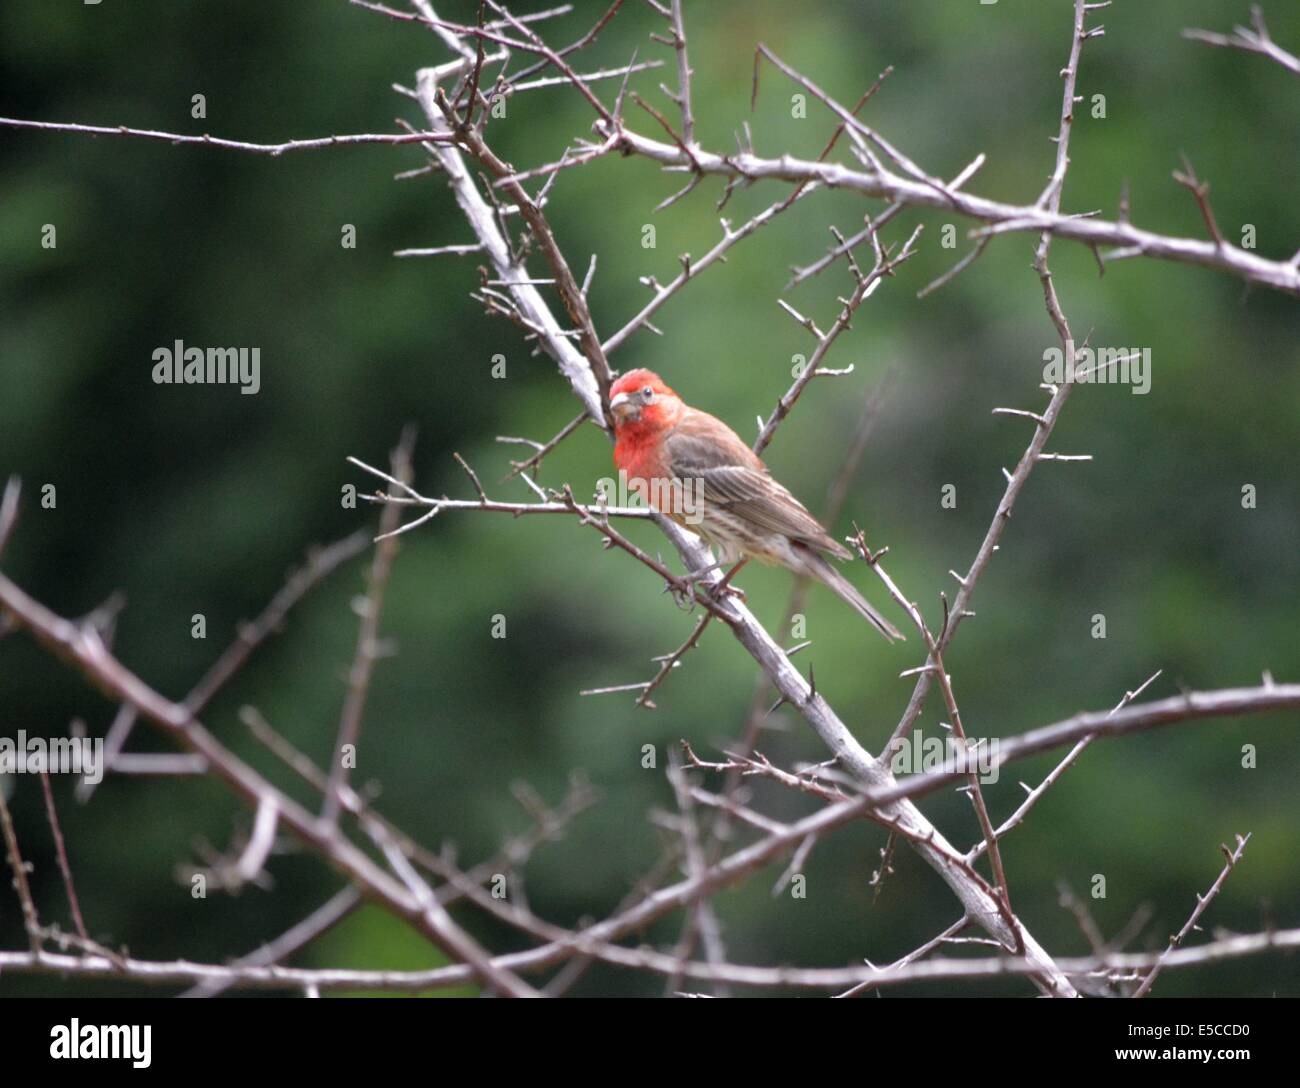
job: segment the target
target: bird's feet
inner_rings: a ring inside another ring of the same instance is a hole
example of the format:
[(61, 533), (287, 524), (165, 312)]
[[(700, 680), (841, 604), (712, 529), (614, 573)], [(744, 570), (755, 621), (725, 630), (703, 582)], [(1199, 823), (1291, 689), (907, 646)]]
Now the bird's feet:
[[(664, 590), (672, 592), (679, 606), (685, 608), (694, 607), (696, 587), (710, 574), (722, 567), (723, 563), (719, 562), (683, 576), (674, 583), (668, 584)], [(748, 560), (742, 560), (731, 568), (723, 578), (716, 583), (706, 587), (706, 592), (716, 602), (720, 602), (727, 597), (732, 597), (741, 601), (746, 601), (746, 595), (743, 590), (730, 584), (732, 578), (745, 564)]]
[(745, 591), (741, 588), (729, 585), (724, 581), (710, 587), (708, 591), (710, 595), (715, 601), (719, 601), (726, 597), (732, 597), (744, 603), (747, 599)]
[(745, 565), (749, 560), (741, 558), (718, 583), (710, 588), (715, 600), (725, 595), (733, 596), (742, 602), (746, 600), (745, 591), (731, 584), (733, 578)]

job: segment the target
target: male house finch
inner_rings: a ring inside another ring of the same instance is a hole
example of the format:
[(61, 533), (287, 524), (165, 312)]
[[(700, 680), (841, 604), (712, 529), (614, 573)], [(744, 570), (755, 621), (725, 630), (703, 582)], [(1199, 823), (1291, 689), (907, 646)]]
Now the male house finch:
[(628, 484), (646, 503), (702, 537), (720, 552), (724, 563), (754, 559), (821, 580), (889, 639), (905, 637), (867, 602), (855, 587), (819, 553), (825, 552), (846, 561), (852, 554), (834, 539), (790, 492), (772, 477), (761, 459), (725, 424), (710, 414), (688, 406), (652, 371), (637, 368), (620, 377), (610, 389), (610, 407), (615, 423), (614, 465), (628, 478)]

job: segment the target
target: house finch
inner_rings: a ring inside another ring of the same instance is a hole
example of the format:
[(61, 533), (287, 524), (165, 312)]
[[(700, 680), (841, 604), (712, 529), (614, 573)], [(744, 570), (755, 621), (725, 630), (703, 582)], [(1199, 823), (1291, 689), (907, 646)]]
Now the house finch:
[(720, 552), (724, 563), (754, 559), (823, 581), (888, 639), (905, 637), (864, 599), (854, 586), (822, 556), (823, 552), (846, 561), (852, 554), (832, 538), (800, 502), (770, 474), (763, 462), (728, 426), (710, 414), (688, 406), (654, 372), (637, 368), (620, 377), (610, 389), (610, 407), (615, 423), (614, 463), (645, 503), (694, 532)]

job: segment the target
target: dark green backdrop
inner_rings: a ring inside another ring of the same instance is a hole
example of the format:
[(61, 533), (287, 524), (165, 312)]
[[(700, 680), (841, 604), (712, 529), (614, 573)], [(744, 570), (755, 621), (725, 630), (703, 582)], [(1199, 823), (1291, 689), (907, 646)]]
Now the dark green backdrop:
[[(577, 410), (554, 366), (471, 300), (476, 259), (394, 260), (392, 250), (470, 240), (441, 179), (392, 180), (423, 161), (415, 148), (362, 147), (270, 157), (0, 128), (0, 471), (23, 476), (28, 498), (5, 572), (65, 615), (79, 615), (124, 591), (115, 650), (160, 691), (179, 698), (312, 543), (336, 538), (375, 515), (339, 508), (349, 454), (380, 463), (406, 423), (419, 425), (418, 484), (429, 493), (471, 494), (450, 453), (462, 452), (499, 497), (527, 499), (522, 484), (496, 485), (516, 452), (494, 435), (550, 436)], [(1297, 677), (1299, 317), (1295, 301), (1204, 270), (1133, 260), (1099, 275), (1088, 251), (1061, 241), (1052, 260), (1066, 313), (1095, 343), (1152, 348), (1152, 393), (1088, 386), (1072, 396), (1052, 445), (1096, 460), (1036, 470), (948, 661), (969, 733), (1006, 736), (1084, 709), (1103, 709), (1160, 667), (1151, 695)], [(381, 810), (428, 844), (454, 840), (468, 864), (526, 823), (508, 787), (522, 777), (553, 801), (578, 767), (605, 793), (602, 807), (538, 853), (527, 882), (532, 907), (562, 924), (608, 913), (660, 851), (646, 812), (671, 801), (662, 773), (640, 768), (641, 747), (689, 737), (702, 754), (739, 729), (754, 688), (753, 662), (716, 626), (645, 712), (624, 696), (579, 698), (579, 689), (640, 680), (691, 628), (650, 573), (570, 521), (451, 513), (404, 540), (383, 629), (400, 653), (378, 667), (357, 777), (382, 783)], [(1028, 431), (991, 407), (1039, 408), (1041, 351), (1054, 341), (1024, 235), (1000, 239), (963, 277), (927, 300), (914, 295), (956, 255), (939, 247), (943, 215), (905, 213), (887, 231), (896, 242), (925, 221), (919, 255), (867, 303), (830, 361), (856, 374), (812, 387), (767, 453), (780, 478), (819, 509), (869, 391), (896, 373), (835, 535), (857, 518), (891, 554), (893, 576), (935, 616), (947, 569), (968, 566)], [(333, 0), (300, 3), (8, 0), (0, 9), (0, 114), (262, 139), (387, 130), (417, 113), (389, 87), (446, 56), (434, 35)], [(749, 114), (751, 51), (759, 39), (850, 102), (890, 63), (896, 66), (868, 117), (930, 171), (951, 177), (981, 150), (989, 156), (974, 191), (1028, 203), (1051, 168), (1072, 5), (1061, 0), (824, 2), (688, 3), (699, 139), (724, 151), (748, 118), (759, 153), (817, 154), (833, 126), (822, 107), (792, 120), (789, 85), (769, 71), (756, 113)], [(1107, 899), (1089, 904), (1107, 934), (1150, 903), (1146, 944), (1162, 945), (1222, 866), (1217, 844), (1253, 831), (1246, 858), (1206, 921), (1241, 931), (1300, 923), (1294, 715), (1185, 726), (1095, 745), (1003, 847), (1013, 893), (1028, 926), (1055, 954), (1087, 951), (1056, 890), (1107, 876)], [(1147, 1), (1102, 12), (1107, 34), (1086, 46), (1079, 91), (1106, 95), (1106, 118), (1079, 117), (1064, 208), (1114, 213), (1126, 180), (1136, 222), (1171, 234), (1202, 235), (1197, 207), (1169, 174), (1189, 154), (1230, 237), (1254, 223), (1261, 253), (1283, 258), (1300, 246), (1300, 82), (1262, 59), (1184, 42), (1179, 30), (1246, 19), (1245, 3)], [(202, 840), (223, 847), (248, 815), (211, 781), (110, 779), (86, 808), (55, 783), (90, 931), (141, 956), (219, 961), (272, 937), (331, 895), (335, 879), (309, 856), (275, 858), (274, 888), (194, 902), (174, 874)], [(612, 362), (648, 366), (751, 439), (809, 339), (774, 303), (791, 267), (822, 252), (828, 222), (853, 231), (868, 207), (848, 194), (818, 194), (745, 243), (658, 316), (663, 338), (640, 332)], [(811, 855), (807, 900), (769, 897), (779, 866), (716, 898), (733, 959), (748, 963), (888, 962), (956, 919), (956, 902), (923, 863), (904, 851), (878, 902), (866, 883), (883, 836), (868, 824), (839, 832)], [(560, 177), (549, 211), (574, 268), (600, 254), (591, 307), (606, 336), (645, 301), (639, 275), (673, 276), (679, 252), (703, 253), (718, 238), (716, 181), (656, 217), (649, 210), (680, 183), (639, 160), (610, 159)], [(319, 760), (332, 745), (354, 641), (362, 562), (354, 562), (306, 603), (205, 716), (224, 741), (296, 790), (248, 738), (236, 714), (247, 703)], [(833, 596), (815, 589), (806, 610), (818, 685), (869, 749), (878, 750), (905, 704), (918, 645), (887, 649)], [(75, 717), (102, 732), (115, 709), (22, 635), (0, 641), (0, 729), (60, 734)], [(590, 129), (590, 109), (557, 88), (516, 98), (490, 136), (516, 165), (541, 164)], [(262, 348), (262, 391), (153, 385), (149, 353), (174, 341)], [(366, 910), (313, 947), (301, 963), (406, 968), (438, 963), (437, 953), (384, 915)], [(1162, 977), (1157, 993), (1300, 994), (1295, 959), (1267, 958)], [(18, 780), (13, 802), (45, 917), (67, 921), (35, 780)], [(586, 426), (547, 462), (541, 480), (586, 494), (610, 469), (608, 444)], [(660, 21), (629, 3), (580, 68), (669, 55), (645, 37)], [(763, 749), (783, 764), (824, 754), (804, 724), (786, 710)], [(789, 297), (825, 326), (848, 282), (841, 265)], [(748, 570), (741, 580), (760, 619), (779, 622), (790, 576)], [(925, 808), (962, 847), (979, 833), (965, 799), (944, 794)], [(989, 795), (995, 817), (1007, 815), (1051, 758), (1016, 767)], [(659, 993), (662, 982), (593, 968), (576, 993)], [(1267, 12), (1278, 42), (1300, 48), (1300, 12), (1280, 1)], [(808, 810), (811, 801), (758, 786), (755, 804), (783, 818)], [(7, 885), (0, 896), (0, 946), (22, 947), (21, 923)], [(81, 992), (81, 984), (7, 977), (0, 994)], [(736, 196), (726, 214), (740, 222), (783, 192), (765, 186)], [(571, 41), (599, 10), (586, 2), (546, 33)], [(497, 949), (513, 939), (467, 914), (464, 922)], [(656, 86), (670, 71), (633, 77), (642, 94), (668, 109)], [(42, 484), (57, 485), (57, 510), (34, 505)], [(207, 641), (189, 637), (194, 612), (208, 616)], [(189, 118), (194, 93), (207, 95), (207, 121)], [(1258, 746), (1258, 769), (1240, 769), (1242, 745)], [(58, 226), (57, 250), (39, 246), (44, 223)], [(446, 2), (445, 15), (470, 20), (473, 4)], [(957, 509), (940, 509), (942, 485), (956, 485)], [(1107, 616), (1107, 639), (1089, 637), (1094, 613)], [(1257, 487), (1258, 509), (1241, 509), (1242, 485)], [(489, 375), (496, 352), (508, 357), (506, 381)], [(490, 638), (495, 613), (507, 616), (508, 638)], [(139, 728), (133, 748), (156, 749), (158, 738)], [(646, 222), (657, 225), (657, 249), (640, 246)], [(938, 731), (937, 695), (920, 725)], [(673, 941), (676, 919), (646, 936)]]

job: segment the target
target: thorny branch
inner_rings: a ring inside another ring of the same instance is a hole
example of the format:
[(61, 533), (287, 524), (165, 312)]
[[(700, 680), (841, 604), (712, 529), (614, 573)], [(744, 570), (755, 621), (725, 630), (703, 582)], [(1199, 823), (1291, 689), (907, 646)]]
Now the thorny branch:
[(1197, 903), (1188, 919), (1178, 932), (1170, 937), (1168, 946), (1146, 974), (1132, 996), (1136, 998), (1144, 997), (1150, 990), (1159, 974), (1171, 956), (1184, 942), (1193, 930), (1198, 928), (1197, 923), (1206, 909), (1217, 896), (1240, 860), (1251, 835), (1237, 836), (1237, 845), (1233, 850), (1220, 846), (1227, 862), (1220, 874), (1206, 894), (1197, 896)]
[[(389, 474), (350, 458), (391, 490), (362, 497), (385, 505), (338, 747), (355, 745), (375, 657), (380, 600), (398, 537), (448, 509), (573, 516), (655, 573), (678, 598), (704, 607), (691, 632), (648, 682), (628, 686), (643, 705), (717, 618), (733, 632), (786, 703), (797, 709), (832, 752), (831, 762), (792, 774), (746, 747), (720, 763), (701, 760), (686, 743), (687, 767), (671, 767), (684, 878), (664, 887), (655, 879), (608, 918), (573, 932), (538, 919), (521, 900), (500, 903), (481, 888), (497, 860), (463, 871), (446, 855), (430, 853), (374, 811), (349, 783), (336, 750), (325, 773), (251, 712), (245, 717), (262, 741), (324, 795), (324, 815), (317, 819), (225, 748), (198, 720), (199, 712), (324, 569), (288, 586), (182, 703), (173, 703), (144, 684), (113, 655), (93, 626), (61, 619), (0, 574), (0, 620), (26, 629), (122, 705), (109, 739), (117, 756), (137, 714), (152, 722), (256, 811), (255, 828), (236, 865), (247, 879), (261, 870), (283, 826), (349, 879), (346, 888), (265, 948), (227, 966), (142, 961), (99, 947), (87, 937), (47, 781), (47, 811), (78, 936), (76, 957), (48, 951), (10, 812), (0, 792), (0, 822), (31, 949), (0, 953), (0, 970), (192, 984), (203, 994), (230, 987), (423, 990), (478, 980), (496, 992), (522, 997), (538, 993), (519, 975), (567, 964), (548, 991), (561, 989), (590, 959), (709, 984), (865, 990), (906, 982), (1025, 975), (1044, 993), (1073, 996), (1077, 978), (1092, 976), (1146, 993), (1161, 970), (1300, 946), (1300, 931), (1274, 931), (1182, 947), (1245, 849), (1246, 835), (1182, 929), (1159, 955), (1125, 955), (1103, 947), (1091, 958), (1053, 961), (1015, 917), (997, 844), (1093, 740), (1173, 723), (1300, 707), (1300, 686), (1264, 682), (1260, 687), (1197, 693), (1133, 705), (1154, 676), (1107, 713), (1082, 714), (1006, 740), (995, 754), (996, 767), (1069, 743), (1072, 750), (996, 831), (976, 781), (969, 779), (984, 839), (964, 855), (954, 850), (912, 801), (970, 775), (968, 766), (953, 765), (897, 781), (851, 732), (721, 578), (683, 580), (613, 527), (611, 517), (654, 518), (692, 571), (707, 566), (707, 551), (690, 535), (650, 511), (577, 503), (569, 486), (546, 492), (529, 473), (587, 417), (608, 429), (609, 355), (635, 333), (696, 276), (804, 196), (833, 187), (888, 201), (886, 209), (816, 262), (794, 275), (796, 284), (844, 257), (856, 284), (827, 330), (780, 302), (817, 341), (811, 359), (761, 428), (754, 450), (761, 452), (814, 376), (848, 374), (821, 365), (863, 301), (912, 254), (919, 226), (895, 254), (879, 232), (909, 208), (940, 208), (977, 221), (972, 251), (922, 293), (938, 289), (976, 261), (996, 234), (1037, 232), (1035, 264), (1052, 324), (1067, 348), (1073, 341), (1047, 262), (1053, 238), (1082, 242), (1103, 261), (1142, 256), (1211, 268), (1300, 296), (1300, 259), (1271, 260), (1229, 245), (1216, 224), (1205, 185), (1188, 165), (1174, 178), (1193, 193), (1211, 241), (1157, 235), (1131, 225), (1125, 204), (1115, 222), (1061, 212), (1082, 44), (1103, 32), (1085, 19), (1106, 4), (1076, 1), (1054, 169), (1037, 203), (1021, 207), (968, 194), (963, 188), (984, 161), (981, 154), (949, 183), (927, 172), (858, 115), (881, 80), (848, 109), (763, 45), (754, 60), (766, 60), (832, 112), (838, 125), (817, 160), (758, 157), (749, 140), (734, 156), (714, 153), (698, 144), (682, 0), (646, 0), (666, 20), (677, 69), (677, 88), (662, 88), (680, 112), (680, 129), (628, 87), (630, 74), (661, 65), (657, 60), (579, 74), (566, 58), (592, 45), (623, 4), (617, 0), (583, 36), (563, 49), (550, 47), (532, 27), (569, 7), (517, 17), (495, 0), (482, 0), (475, 26), (442, 21), (428, 0), (413, 0), (414, 13), (356, 0), (358, 7), (431, 30), (453, 54), (452, 61), (421, 71), (413, 96), (424, 112), (427, 130), (256, 144), (199, 135), (0, 118), (0, 127), (125, 137), (267, 154), (360, 143), (420, 145), (446, 177), (476, 241), (401, 254), (484, 253), (492, 266), (475, 298), (519, 324), (556, 361), (585, 410), (546, 444), (522, 439), (535, 453), (512, 467), (538, 501), (495, 502), (459, 455), (477, 499), (427, 498), (414, 488), (401, 458)], [(817, 968), (753, 967), (728, 963), (710, 896), (789, 853), (795, 870), (822, 835), (865, 817), (910, 843), (946, 882), (963, 905), (963, 916), (940, 935), (887, 967)], [(709, 175), (726, 179), (720, 209), (737, 187), (765, 180), (790, 183), (792, 191), (737, 229), (722, 219), (722, 239), (665, 286), (647, 278), (653, 298), (603, 342), (587, 300), (596, 259), (579, 285), (543, 210), (557, 174), (615, 153), (641, 156), (690, 178), (661, 208), (687, 196)], [(858, 547), (924, 636), (928, 655), (895, 736), (910, 730), (936, 678), (954, 731), (966, 739), (943, 656), (1032, 469), (1042, 460), (1082, 460), (1044, 448), (1072, 386), (1051, 387), (1045, 410), (994, 409), (1033, 420), (1034, 435), (1008, 481), (991, 525), (936, 636), (858, 536)], [(375, 901), (441, 946), (456, 963), (425, 972), (303, 970), (279, 965), (364, 899)], [(518, 172), (488, 143), (488, 96), (568, 85), (595, 112), (597, 141), (582, 141), (548, 166)], [(822, 805), (814, 814), (786, 824), (690, 784), (690, 770), (769, 779), (813, 797)], [(494, 957), (452, 920), (446, 906), (462, 899), (541, 943), (522, 951)], [(696, 821), (694, 804), (708, 804), (760, 833), (758, 839), (723, 857), (713, 857)], [(1296, 73), (1300, 60), (1274, 44), (1256, 6), (1250, 30), (1238, 26), (1231, 37), (1187, 30), (1187, 38), (1264, 55)], [(687, 911), (687, 926), (671, 954), (614, 943), (675, 909)], [(665, 143), (630, 130), (622, 106), (630, 96), (670, 139)], [(980, 960), (931, 958), (946, 943), (1001, 945), (998, 955)], [(17, 488), (12, 481), (0, 503), (0, 552), (17, 521)], [(623, 87), (611, 111), (589, 84), (622, 76)], [(387, 867), (350, 841), (341, 823), (351, 816)], [(530, 241), (516, 250), (505, 227), (510, 214), (522, 218)], [(573, 327), (562, 327), (538, 287), (554, 288)], [(530, 248), (544, 259), (550, 276), (536, 280), (525, 267)], [(531, 850), (525, 839), (504, 851), (511, 872)], [(864, 275), (853, 253), (869, 242), (876, 262)], [(829, 158), (844, 134), (855, 166)], [(996, 888), (973, 868), (989, 852)], [(486, 174), (486, 198), (466, 165), (466, 155)], [(563, 819), (542, 812), (539, 835), (550, 834)], [(995, 939), (957, 937), (972, 922)], [(516, 53), (538, 59), (507, 76)], [(706, 962), (689, 959), (697, 935), (704, 943)], [(338, 545), (340, 562), (359, 547), (354, 539)], [(535, 196), (522, 183), (547, 178)], [(421, 512), (400, 525), (404, 506)]]
[(1195, 29), (1185, 29), (1182, 37), (1213, 46), (1239, 50), (1258, 54), (1274, 61), (1293, 74), (1300, 75), (1300, 57), (1285, 50), (1276, 44), (1271, 37), (1264, 19), (1262, 7), (1256, 3), (1250, 8), (1252, 26), (1248, 28), (1241, 26), (1235, 27), (1232, 34), (1228, 35)]

